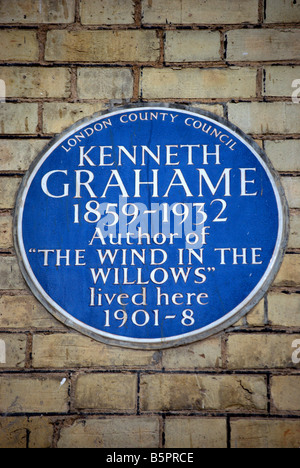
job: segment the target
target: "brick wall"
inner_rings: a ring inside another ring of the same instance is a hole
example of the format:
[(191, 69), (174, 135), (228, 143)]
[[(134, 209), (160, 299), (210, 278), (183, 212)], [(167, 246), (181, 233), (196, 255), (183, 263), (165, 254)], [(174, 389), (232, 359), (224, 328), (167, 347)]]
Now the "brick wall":
[[(5, 364), (0, 359), (0, 447), (253, 447), (300, 447), (300, 364), (293, 362), (300, 341), (300, 104), (292, 103), (293, 82), (300, 79), (300, 2), (289, 0), (69, 0), (1, 0), (0, 5), (0, 78), (6, 83), (6, 103), (0, 103), (0, 343), (6, 352)], [(291, 231), (288, 249), (281, 271), (265, 299), (249, 314), (232, 328), (215, 337), (180, 348), (154, 352), (122, 349), (101, 344), (70, 330), (57, 321), (38, 303), (24, 283), (18, 268), (12, 240), (12, 217), (17, 189), (30, 163), (50, 138), (77, 120), (114, 104), (149, 100), (192, 104), (229, 119), (260, 143), (281, 175), (290, 206)]]

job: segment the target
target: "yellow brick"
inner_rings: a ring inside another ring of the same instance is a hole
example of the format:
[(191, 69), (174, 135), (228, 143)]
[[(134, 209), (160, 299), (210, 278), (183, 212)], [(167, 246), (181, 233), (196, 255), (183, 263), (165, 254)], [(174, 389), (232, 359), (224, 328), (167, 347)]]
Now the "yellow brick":
[(22, 140), (10, 139), (0, 139), (0, 170), (5, 171), (26, 171), (42, 149), (48, 144), (49, 140), (26, 139)]
[(259, 146), (259, 147), (263, 149), (263, 140), (259, 139), (254, 139), (254, 140)]
[(188, 98), (192, 99), (209, 98), (227, 98), (242, 97), (247, 98), (255, 96), (256, 92), (256, 70), (251, 68), (211, 69), (184, 69), (180, 70), (166, 69), (144, 68), (141, 82), (141, 92), (144, 99), (171, 98)]
[(189, 369), (194, 370), (204, 368), (218, 368), (222, 367), (221, 344), (221, 338), (211, 338), (213, 339), (206, 340), (189, 345), (178, 348), (171, 348), (163, 351), (162, 366), (167, 369)]
[(300, 178), (285, 177), (281, 179), (284, 188), (288, 203), (290, 208), (300, 208)]
[(247, 323), (251, 326), (263, 326), (265, 323), (265, 314), (264, 299), (259, 302), (259, 304), (246, 316), (247, 320)]
[(274, 283), (274, 286), (282, 286), (299, 287), (300, 283), (300, 255), (286, 255), (280, 270)]
[(119, 24), (130, 24), (134, 23), (134, 4), (133, 0), (81, 0), (81, 20), (82, 24), (104, 25)]
[(254, 0), (246, 2), (239, 0), (213, 0), (208, 1), (204, 0), (199, 0), (196, 2), (193, 0), (142, 0), (143, 22), (147, 24), (157, 23), (158, 24), (172, 23), (181, 24), (189, 24), (193, 23), (202, 24), (229, 24), (245, 22), (250, 22), (257, 23), (258, 17), (258, 1)]
[(52, 444), (52, 440), (54, 427), (53, 421), (49, 418), (42, 416), (38, 416), (36, 417), (32, 417), (28, 419), (28, 448), (51, 448)]
[(220, 51), (221, 44), (220, 43), (220, 32), (202, 31), (166, 31), (165, 52), (165, 58), (166, 62), (186, 62), (209, 61), (216, 61), (221, 60)]
[(131, 69), (119, 68), (98, 68), (94, 67), (90, 68), (86, 67), (82, 68), (78, 68), (78, 95), (80, 99), (101, 99), (105, 100), (120, 99), (131, 99), (133, 95), (133, 75)]
[(54, 424), (51, 418), (38, 416), (29, 418), (25, 417), (0, 417), (0, 448), (27, 448), (27, 443), (29, 448), (51, 448), (52, 444), (53, 430)]
[(2, 103), (0, 106), (0, 134), (37, 134), (38, 124), (38, 104), (32, 103)]
[(289, 294), (271, 293), (268, 297), (268, 316), (270, 324), (274, 326), (293, 327), (300, 327), (300, 296), (297, 294)]
[(9, 30), (0, 30), (0, 41), (1, 45), (0, 52), (0, 60), (8, 62), (33, 61), (37, 61), (39, 57), (39, 47), (37, 38), (37, 34), (35, 31), (27, 30), (20, 30), (13, 29)]
[(300, 432), (300, 420), (284, 419), (277, 420), (271, 419), (243, 419), (231, 421), (231, 447), (236, 448), (299, 448)]
[[(40, 368), (100, 367), (117, 368), (153, 367), (160, 362), (160, 353), (153, 351), (123, 349), (121, 353), (119, 348), (105, 345), (79, 334), (69, 333), (68, 334), (34, 335), (33, 340), (33, 367)], [(0, 301), (0, 312), (1, 310), (1, 299)]]
[(1, 2), (0, 7), (0, 13), (1, 23), (21, 23), (25, 24), (30, 23), (70, 23), (74, 21), (75, 15), (75, 0), (21, 0), (10, 0)]
[(183, 374), (161, 374), (157, 375), (145, 375), (141, 377), (140, 396), (140, 403), (142, 411), (205, 411), (214, 410), (233, 411), (265, 410), (267, 405), (267, 394), (266, 383), (263, 377), (242, 376), (226, 375), (218, 376)]
[(246, 334), (233, 334), (228, 337), (227, 348), (227, 365), (229, 369), (244, 369), (253, 368), (258, 369), (281, 368), (287, 368), (294, 367), (292, 360), (292, 343), (298, 337), (294, 335), (276, 334), (256, 334), (252, 333)]
[(0, 177), (0, 208), (3, 209), (10, 209), (14, 208), (17, 192), (21, 182), (21, 178), (5, 177)]
[(192, 107), (199, 110), (200, 111), (202, 110), (210, 112), (218, 116), (223, 117), (224, 117), (224, 109), (222, 105), (216, 104), (203, 104), (195, 102), (193, 102), (192, 105)]
[(291, 171), (300, 171), (300, 160), (299, 156), (300, 152), (300, 140), (276, 140), (274, 141), (265, 141), (265, 149), (268, 156), (274, 166), (276, 170), (284, 172)]
[(184, 417), (180, 418), (167, 418), (165, 425), (165, 448), (178, 448), (227, 448), (227, 440), (226, 419), (216, 418), (191, 418)]
[(114, 418), (77, 420), (70, 426), (62, 428), (58, 442), (58, 448), (135, 448), (155, 448), (159, 446), (159, 422), (158, 418), (150, 417), (118, 417)]
[(0, 391), (1, 395), (0, 406), (0, 411), (6, 413), (46, 413), (59, 412), (64, 413), (68, 411), (68, 383), (64, 379), (68, 376), (64, 375), (46, 375), (38, 376), (14, 375), (0, 376)]
[(269, 66), (265, 68), (265, 75), (263, 95), (268, 96), (282, 96), (291, 97), (296, 88), (293, 88), (292, 85), (295, 80), (299, 79), (300, 75), (300, 66)]
[(233, 327), (238, 329), (243, 328), (246, 326), (247, 326), (247, 321), (246, 317), (242, 317), (242, 318), (237, 321), (237, 322), (233, 324)]
[(26, 289), (25, 283), (21, 274), (17, 261), (15, 257), (0, 257), (0, 289), (11, 289), (13, 290)]
[(300, 248), (300, 213), (292, 213), (290, 217), (290, 232), (288, 248)]
[[(0, 359), (0, 365), (0, 369), (9, 368), (24, 368), (25, 364), (26, 347), (26, 343), (27, 339), (25, 334), (10, 334), (0, 333), (0, 341), (4, 342), (5, 346), (5, 351), (4, 356), (0, 356), (5, 359)], [(1, 361), (6, 361), (2, 363)]]
[(70, 97), (71, 85), (70, 79), (71, 75), (69, 69), (53, 67), (49, 68), (45, 67), (0, 67), (0, 78), (5, 81), (6, 87), (6, 97), (9, 98), (19, 97), (28, 98), (51, 98)]
[(14, 448), (21, 449), (25, 449), (27, 444), (27, 417), (20, 417), (16, 418), (12, 417), (0, 417), (0, 449), (9, 449)]
[(266, 0), (266, 16), (265, 23), (298, 23), (300, 20), (300, 6), (299, 2), (292, 0)]
[(272, 103), (254, 102), (252, 103), (246, 103), (228, 104), (228, 113), (229, 120), (240, 128), (246, 133), (261, 134), (291, 134), (299, 132), (300, 105), (295, 105), (291, 103), (278, 102)]
[(273, 61), (277, 62), (281, 60), (298, 60), (300, 53), (300, 30), (296, 29), (287, 30), (267, 29), (240, 29), (227, 32), (227, 60), (231, 62), (234, 61)]
[(160, 55), (160, 42), (155, 31), (142, 30), (114, 31), (109, 30), (97, 31), (77, 31), (53, 30), (48, 33), (46, 46), (45, 57), (46, 61), (89, 62), (100, 62), (104, 63), (127, 62), (154, 62), (158, 60)]
[(14, 296), (2, 295), (0, 298), (0, 327), (3, 328), (25, 329), (58, 330), (66, 330), (65, 326), (60, 322), (53, 318), (53, 317), (32, 295), (18, 295)]
[(43, 121), (43, 129), (44, 133), (49, 134), (54, 134), (62, 132), (63, 130), (72, 125), (78, 121), (86, 117), (91, 116), (95, 113), (104, 110), (104, 104), (100, 102), (95, 104), (85, 103), (62, 103), (53, 102), (44, 104)]
[(271, 378), (271, 397), (274, 409), (278, 411), (291, 411), (295, 413), (300, 411), (300, 394), (299, 390), (300, 382), (300, 376), (276, 376)]
[(119, 412), (123, 411), (130, 412), (134, 411), (136, 407), (137, 391), (137, 379), (136, 375), (114, 374), (103, 373), (101, 374), (88, 374), (79, 376), (75, 388), (75, 409), (87, 409), (108, 412)]
[(0, 216), (0, 249), (5, 249), (10, 248), (13, 246), (12, 225), (13, 223), (12, 216), (8, 215), (4, 215)]

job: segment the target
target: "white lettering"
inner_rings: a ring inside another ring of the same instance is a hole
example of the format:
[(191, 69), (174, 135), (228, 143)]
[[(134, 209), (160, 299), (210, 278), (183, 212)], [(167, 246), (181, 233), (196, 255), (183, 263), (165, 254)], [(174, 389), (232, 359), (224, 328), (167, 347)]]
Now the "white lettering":
[[(97, 198), (97, 197), (93, 191), (90, 186), (90, 184), (94, 179), (94, 175), (91, 171), (83, 170), (77, 170), (75, 171), (76, 175), (76, 193), (75, 198), (82, 198), (81, 193), (81, 187), (85, 187), (92, 199), (93, 198)], [(83, 173), (88, 175), (88, 179), (86, 182), (82, 182), (82, 177)]]
[[(113, 170), (112, 169), (110, 178), (108, 182), (101, 198), (106, 198), (106, 194), (109, 188), (113, 187), (117, 187), (121, 190), (122, 196), (123, 197), (128, 198), (129, 196), (126, 190), (122, 180), (117, 170)], [(111, 182), (113, 178), (115, 178), (117, 182), (117, 184), (112, 184)]]
[(258, 192), (257, 191), (254, 193), (247, 193), (247, 184), (255, 184), (255, 180), (246, 180), (247, 172), (251, 171), (256, 172), (256, 168), (240, 168), (241, 176), (241, 196), (256, 196)]
[(224, 196), (231, 196), (230, 189), (230, 173), (232, 169), (228, 168), (223, 171), (223, 172), (216, 186), (213, 185), (205, 169), (197, 169), (199, 172), (199, 188), (200, 186), (199, 195), (201, 197), (203, 197), (202, 183), (202, 179), (204, 179), (210, 191), (213, 195), (215, 195), (223, 179), (225, 179), (225, 185)]
[[(184, 177), (181, 170), (179, 169), (174, 169), (174, 175), (172, 180), (168, 188), (166, 193), (165, 193), (164, 197), (168, 197), (169, 195), (170, 189), (173, 187), (183, 187), (183, 188), (185, 191), (187, 197), (192, 197), (193, 195), (190, 190)], [(180, 179), (180, 183), (176, 183), (174, 182), (177, 177)]]
[(41, 182), (41, 187), (44, 193), (48, 196), (52, 198), (60, 198), (67, 197), (69, 194), (69, 184), (64, 184), (64, 191), (62, 195), (54, 195), (49, 192), (48, 187), (48, 181), (50, 177), (54, 174), (61, 173), (68, 175), (68, 171), (58, 170), (53, 170), (55, 171), (51, 171), (44, 175)]

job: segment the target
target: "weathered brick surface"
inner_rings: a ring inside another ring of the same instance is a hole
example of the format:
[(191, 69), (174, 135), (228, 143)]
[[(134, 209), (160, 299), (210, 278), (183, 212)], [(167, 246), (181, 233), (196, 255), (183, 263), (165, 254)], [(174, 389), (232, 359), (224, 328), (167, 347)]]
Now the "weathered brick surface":
[(300, 208), (300, 179), (298, 178), (297, 178), (286, 177), (282, 179), (283, 187), (284, 187), (288, 202), (290, 208)]
[(24, 171), (28, 169), (30, 165), (38, 155), (41, 150), (45, 147), (49, 140), (28, 139), (0, 139), (0, 170), (5, 171)]
[(300, 36), (300, 29), (283, 30), (271, 29), (251, 29), (247, 30), (234, 30), (227, 33), (228, 46), (227, 51), (227, 60), (238, 62), (259, 61), (263, 62), (274, 61), (296, 60), (299, 58), (300, 48), (299, 42)]
[(10, 209), (14, 207), (16, 199), (16, 195), (20, 184), (20, 179), (18, 178), (12, 178), (0, 177), (0, 209)]
[(52, 442), (54, 430), (54, 422), (53, 418), (45, 416), (35, 416), (28, 418), (27, 427), (27, 432), (28, 448), (52, 448)]
[(268, 316), (270, 324), (275, 326), (290, 327), (300, 327), (300, 296), (297, 294), (289, 294), (271, 293), (268, 297), (268, 301), (269, 309)]
[(105, 108), (103, 103), (64, 103), (53, 102), (49, 103), (45, 103), (43, 113), (43, 131), (47, 134), (54, 134), (59, 133), (67, 128), (76, 122), (86, 117), (93, 115), (94, 113), (102, 111)]
[(0, 417), (0, 448), (4, 449), (13, 448), (23, 449), (26, 448), (27, 434), (27, 418), (23, 417), (13, 418), (15, 417)]
[(196, 102), (193, 102), (193, 106), (195, 109), (196, 110), (202, 110), (213, 113), (214, 114), (220, 117), (224, 117), (224, 107), (220, 104), (200, 104)]
[(36, 335), (33, 339), (33, 366), (36, 368), (52, 368), (93, 367), (119, 368), (154, 367), (160, 362), (160, 355), (158, 352), (146, 351), (133, 351), (129, 349), (125, 349), (120, 352), (118, 348), (105, 345), (83, 336), (79, 334), (72, 333), (70, 334)]
[(163, 367), (167, 369), (188, 369), (195, 370), (203, 368), (213, 368), (217, 369), (222, 367), (222, 344), (220, 338), (214, 338), (182, 347), (180, 354), (176, 348), (167, 349), (163, 351), (162, 362)]
[(43, 0), (42, 2), (39, 0), (24, 0), (26, 1), (13, 0), (5, 1), (0, 3), (0, 13), (1, 23), (10, 23), (8, 24), (20, 23), (24, 24), (31, 23), (70, 23), (74, 21), (75, 15), (75, 0)]
[(264, 69), (264, 83), (263, 94), (266, 96), (285, 96), (290, 97), (297, 87), (294, 82), (299, 79), (300, 73), (300, 66), (272, 66), (266, 66)]
[(187, 69), (187, 68), (180, 70), (166, 69), (144, 68), (141, 81), (141, 92), (144, 99), (155, 99), (162, 98), (166, 99), (183, 98), (195, 99), (200, 97), (205, 98), (233, 98), (239, 96), (243, 96), (246, 98), (253, 97), (256, 93), (256, 70), (244, 68), (216, 69)]
[(160, 55), (160, 44), (155, 31), (138, 31), (134, 30), (122, 31), (76, 31), (55, 30), (48, 32), (45, 55), (46, 61), (87, 62), (101, 62), (105, 63), (126, 62), (154, 62), (158, 60)]
[(87, 410), (96, 410), (102, 412), (133, 412), (136, 408), (137, 376), (132, 374), (116, 374), (102, 373), (100, 374), (87, 374), (78, 377), (75, 388), (75, 400), (74, 404), (76, 409)]
[(6, 82), (6, 98), (12, 98), (16, 97), (21, 98), (69, 98), (71, 90), (71, 74), (69, 68), (55, 68), (40, 67), (34, 66), (36, 67), (0, 67), (0, 77)]
[(159, 422), (158, 418), (150, 417), (121, 417), (119, 416), (115, 418), (95, 419), (84, 419), (76, 421), (73, 424), (62, 429), (60, 435), (57, 446), (59, 448), (156, 448), (159, 446)]
[(25, 362), (26, 346), (27, 338), (25, 334), (5, 334), (0, 333), (0, 341), (5, 342), (5, 354), (4, 359), (0, 359), (0, 369), (9, 368), (25, 368)]
[[(30, 330), (34, 329), (41, 330), (66, 330), (63, 324), (54, 319), (34, 297), (30, 295), (26, 295), (22, 294), (15, 296), (4, 294), (0, 298), (0, 328), (5, 329), (19, 329)], [(10, 280), (7, 285), (4, 281), (3, 284), (2, 289), (9, 289), (5, 286), (9, 286), (12, 288), (14, 285)], [(24, 284), (20, 277), (20, 286), (21, 290)], [(9, 272), (8, 266), (5, 271), (7, 276)], [(1, 264), (4, 263), (1, 257)], [(17, 270), (16, 265), (15, 268)]]
[(277, 140), (273, 141), (265, 141), (265, 149), (268, 156), (277, 171), (287, 172), (291, 171), (300, 172), (300, 160), (299, 156), (300, 148), (300, 140)]
[(217, 61), (221, 59), (221, 54), (220, 33), (218, 32), (202, 31), (166, 31), (165, 52), (165, 58), (166, 62), (184, 62), (211, 61)]
[(39, 57), (39, 47), (37, 35), (36, 31), (30, 30), (8, 29), (0, 30), (0, 41), (1, 45), (0, 54), (0, 61), (8, 62), (31, 61), (37, 61)]
[(245, 419), (233, 420), (231, 426), (231, 446), (234, 448), (299, 448), (300, 428), (300, 420), (286, 419), (275, 420), (273, 419), (255, 419)]
[(293, 213), (290, 218), (290, 230), (289, 243), (288, 247), (291, 248), (300, 248), (300, 213)]
[(291, 103), (279, 102), (268, 103), (260, 102), (256, 102), (252, 103), (246, 103), (228, 104), (228, 114), (229, 120), (239, 126), (245, 133), (252, 134), (291, 134), (298, 133), (299, 131), (300, 106)]
[[(300, 117), (300, 55), (299, 2), (287, 0), (137, 0), (29, 0), (0, 1), (0, 99), (0, 133), (0, 448), (49, 448), (64, 447), (119, 448), (290, 447), (300, 447), (299, 359), (300, 355), (300, 191), (299, 125)], [(228, 330), (208, 339), (176, 348), (150, 351), (125, 349), (102, 344), (71, 330), (57, 320), (35, 299), (23, 280), (15, 255), (13, 243), (13, 214), (17, 192), (23, 174), (50, 138), (79, 120), (117, 104), (134, 103), (140, 100), (189, 104), (228, 119), (256, 139), (280, 174), (290, 208), (290, 234), (287, 254), (272, 288), (255, 308)]]
[(274, 411), (285, 411), (300, 412), (300, 391), (299, 393), (300, 375), (296, 376), (273, 376), (271, 383), (271, 396), (273, 404)]
[(7, 103), (9, 102), (0, 104), (0, 135), (21, 134), (25, 135), (32, 134), (36, 134), (38, 129), (38, 104), (34, 103)]
[(2, 249), (11, 248), (13, 244), (12, 227), (13, 221), (12, 222), (12, 217), (9, 215), (2, 215), (4, 216), (0, 216), (0, 249)]
[(68, 384), (66, 380), (67, 375), (47, 375), (35, 376), (15, 375), (7, 376), (0, 376), (0, 391), (2, 396), (0, 403), (0, 412), (12, 414), (17, 413), (54, 413), (52, 412), (65, 413), (68, 411)]
[(265, 23), (298, 23), (300, 20), (300, 7), (298, 1), (280, 0), (266, 0), (266, 16)]
[(285, 369), (294, 367), (292, 360), (292, 356), (293, 350), (292, 345), (295, 340), (300, 338), (300, 335), (272, 334), (252, 333), (244, 334), (232, 334), (228, 337), (227, 346), (227, 367), (230, 369), (248, 369), (252, 368), (259, 369), (281, 368)]
[(17, 261), (15, 257), (2, 256), (0, 259), (0, 289), (12, 289), (18, 290), (26, 288), (25, 283), (21, 274)]
[(274, 286), (285, 286), (298, 287), (300, 280), (300, 255), (286, 255), (283, 261), (283, 263), (276, 279), (275, 278)]
[(53, 418), (45, 416), (22, 417), (12, 416), (10, 417), (0, 417), (0, 448), (51, 448), (54, 430), (54, 422)]
[(170, 417), (166, 419), (165, 428), (166, 448), (176, 449), (177, 448), (188, 448), (227, 448), (226, 431), (226, 419), (216, 418), (176, 418)]
[(113, 68), (96, 68), (80, 67), (78, 70), (78, 96), (82, 99), (100, 99), (104, 100), (121, 99), (131, 99), (133, 95), (133, 75), (131, 69)]
[(204, 0), (200, 0), (195, 3), (193, 0), (166, 0), (162, 2), (159, 0), (142, 0), (143, 14), (143, 22), (147, 24), (155, 23), (160, 24), (170, 23), (183, 24), (190, 24), (194, 23), (201, 24), (230, 24), (246, 22), (251, 22), (256, 23), (258, 18), (258, 0), (252, 0), (246, 3), (236, 0), (231, 0), (227, 2), (223, 0), (216, 0), (208, 2)]
[(236, 377), (231, 375), (217, 376), (209, 376), (185, 374), (171, 374), (161, 375), (146, 375), (141, 378), (141, 391), (140, 402), (142, 411), (208, 411), (212, 410), (237, 411), (266, 410), (267, 398), (266, 383), (264, 377), (240, 376)]
[(265, 323), (265, 303), (264, 299), (259, 302), (259, 303), (247, 316), (246, 318), (247, 322), (250, 326), (256, 327), (263, 326)]
[(54, 429), (53, 418), (43, 416), (25, 417), (21, 416), (21, 417), (12, 416), (10, 417), (0, 417), (0, 448), (4, 449), (11, 448), (18, 448), (22, 449), (29, 448), (51, 448)]
[(80, 15), (82, 24), (91, 25), (103, 25), (126, 24), (130, 24), (134, 23), (134, 4), (133, 0), (82, 0), (80, 6)]

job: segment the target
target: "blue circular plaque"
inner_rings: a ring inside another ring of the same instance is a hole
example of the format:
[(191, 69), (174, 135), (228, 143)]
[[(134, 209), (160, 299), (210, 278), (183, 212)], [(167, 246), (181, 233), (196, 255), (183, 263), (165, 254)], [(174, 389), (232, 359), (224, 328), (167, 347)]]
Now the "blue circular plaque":
[(164, 348), (199, 340), (225, 329), (253, 308), (262, 298), (273, 281), (282, 261), (287, 240), (288, 224), (287, 206), (279, 179), (262, 150), (248, 137), (230, 123), (211, 114), (186, 107), (154, 104), (130, 106), (83, 120), (54, 139), (37, 158), (24, 178), (17, 200), (15, 220), (15, 244), (22, 272), (33, 293), (52, 314), (67, 325), (100, 341), (121, 346), (147, 348)]

